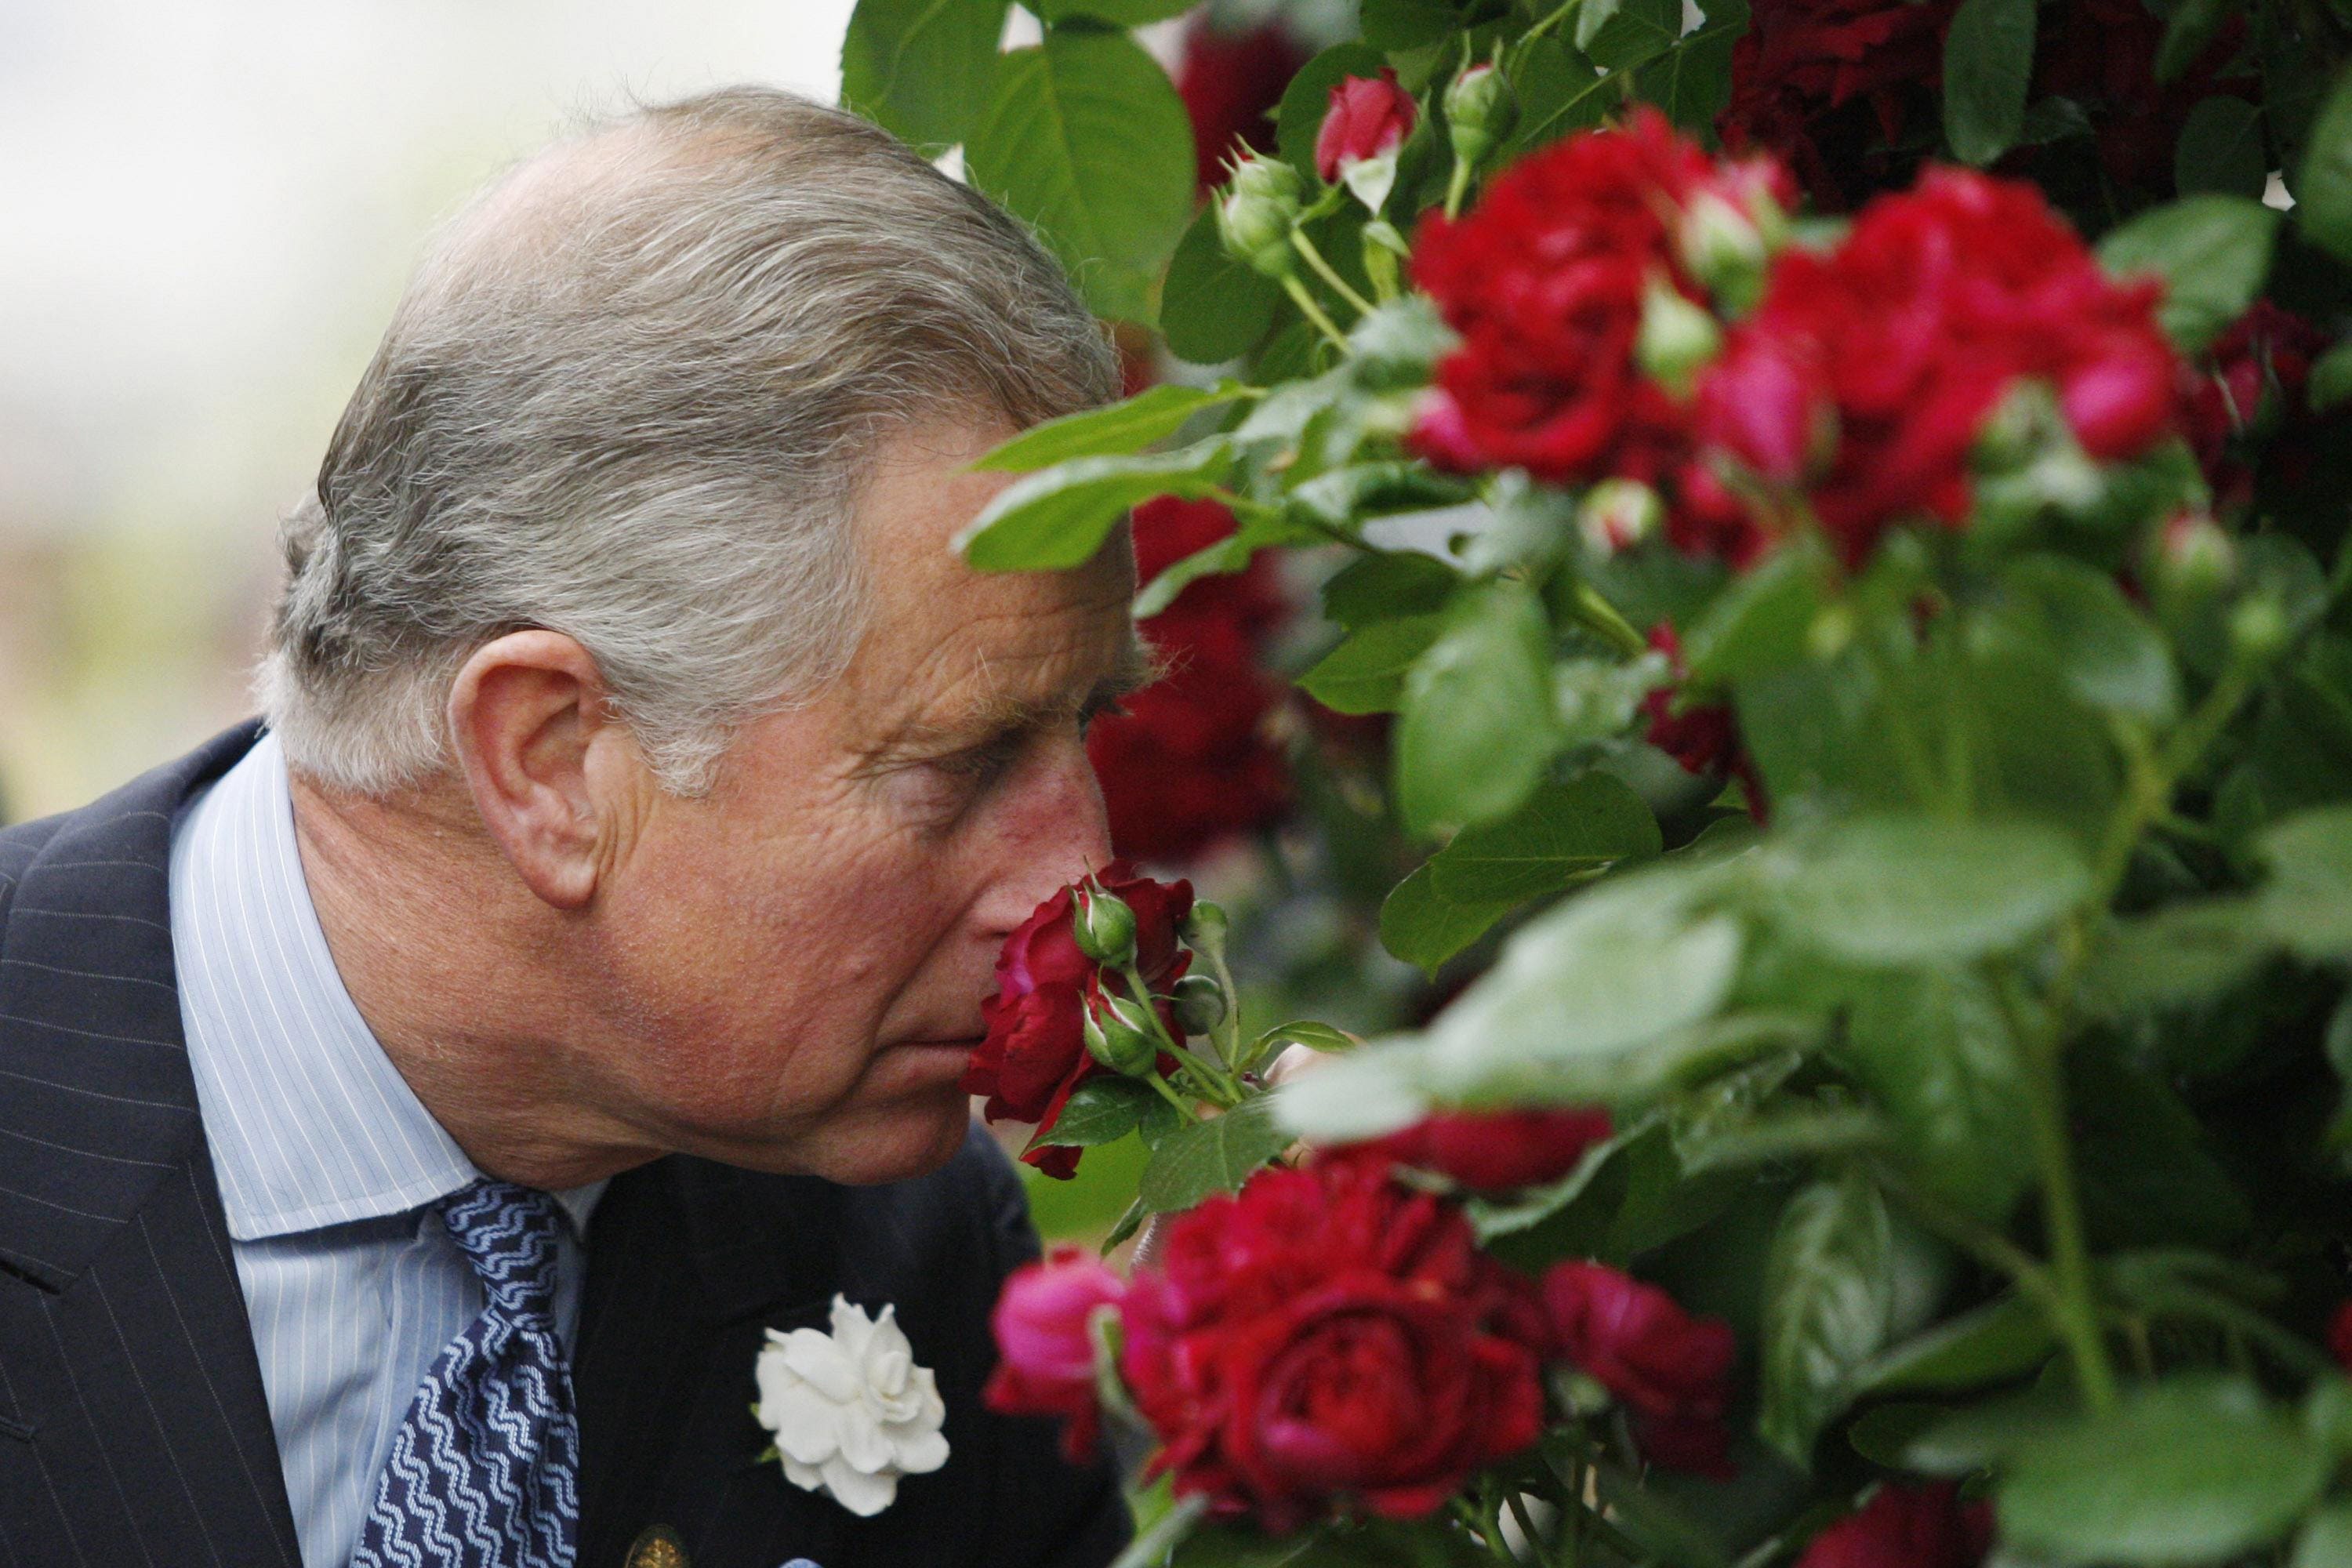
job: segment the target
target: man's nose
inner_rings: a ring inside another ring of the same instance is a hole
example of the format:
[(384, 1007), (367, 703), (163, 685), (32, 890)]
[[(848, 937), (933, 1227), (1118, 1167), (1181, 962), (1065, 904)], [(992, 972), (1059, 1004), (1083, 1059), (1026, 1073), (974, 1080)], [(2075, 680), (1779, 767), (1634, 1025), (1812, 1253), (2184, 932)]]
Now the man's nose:
[(1058, 889), (1103, 868), (1113, 855), (1101, 792), (1082, 742), (1073, 737), (1053, 742), (1020, 791), (1014, 817), (1003, 839), (1001, 876), (989, 923), (1008, 934)]

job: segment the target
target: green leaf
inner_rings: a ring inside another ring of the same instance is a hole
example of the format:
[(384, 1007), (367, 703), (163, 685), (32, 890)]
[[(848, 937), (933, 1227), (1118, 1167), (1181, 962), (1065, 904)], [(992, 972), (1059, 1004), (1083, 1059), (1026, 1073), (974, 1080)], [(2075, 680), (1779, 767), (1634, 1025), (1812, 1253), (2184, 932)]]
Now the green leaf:
[(1731, 578), (1686, 630), (1683, 648), (1691, 680), (1704, 687), (1763, 674), (1801, 663), (1807, 658), (1807, 636), (1826, 601), (1829, 565), (1825, 552), (1809, 534), (1769, 555), (1752, 569)]
[(1297, 679), (1298, 686), (1323, 705), (1341, 713), (1357, 714), (1392, 711), (1402, 703), (1406, 673), (1439, 637), (1446, 621), (1440, 615), (1417, 615), (1371, 622), (1347, 637)]
[(2306, 397), (2311, 412), (2320, 414), (2328, 412), (2352, 398), (2352, 338), (2335, 344), (2313, 362), (2306, 385)]
[(2352, 67), (2341, 70), (2312, 125), (2294, 186), (2297, 222), (2305, 239), (2340, 260), (2352, 261)]
[(2256, 900), (2224, 898), (2179, 902), (2110, 923), (2085, 966), (2082, 984), (2085, 1009), (2095, 1016), (2117, 1020), (2150, 1011), (2207, 1003), (2245, 979), (2275, 947)]
[(1031, 1145), (1090, 1147), (1111, 1142), (1139, 1129), (1151, 1105), (1161, 1103), (1158, 1095), (1139, 1081), (1097, 1075), (1080, 1084), (1072, 1094), (1051, 1129), (1039, 1131)]
[(1616, 860), (1645, 858), (1658, 854), (1663, 846), (1656, 820), (1643, 799), (1616, 777), (1594, 770), (1563, 784), (1543, 784), (1517, 811), (1499, 821), (1465, 830), (1429, 863), (1434, 892), (1454, 905), (1517, 902), (1562, 889), (1574, 873), (1593, 870)]
[(1278, 1049), (1294, 1044), (1306, 1046), (1319, 1052), (1336, 1053), (1353, 1049), (1360, 1042), (1346, 1032), (1326, 1023), (1311, 1020), (1296, 1020), (1276, 1026), (1262, 1033), (1253, 1046), (1252, 1059), (1263, 1058)]
[(1607, 879), (1564, 900), (1513, 934), (1496, 963), (1440, 1016), (1426, 1034), (1434, 1085), (1466, 1097), (1496, 1097), (1517, 1089), (1557, 1100), (1615, 1100), (1650, 1089), (1679, 1065), (1671, 1039), (1711, 1019), (1727, 994), (1738, 970), (1743, 933), (1736, 919), (1707, 910), (1698, 900), (1717, 883), (1709, 868), (1657, 867)]
[(1396, 797), (1401, 816), (1411, 830), (1423, 834), (1444, 823), (1471, 825), (1506, 816), (1525, 799), (1550, 761), (1559, 742), (1550, 683), (1550, 629), (1540, 601), (1525, 583), (1503, 579), (1459, 600), (1436, 640), (1416, 659), (1407, 674), (1395, 752)]
[(1192, 583), (1205, 576), (1237, 573), (1248, 567), (1255, 547), (1246, 528), (1171, 563), (1139, 591), (1133, 607), (1134, 619), (1140, 622), (1160, 614)]
[(2269, 170), (2261, 111), (2244, 100), (2224, 94), (2206, 98), (2190, 111), (2179, 134), (2175, 152), (2176, 185), (2182, 195), (2212, 193), (2259, 199), (2263, 193)]
[(1850, 1402), (1858, 1371), (1885, 1344), (1893, 1321), (1894, 1239), (1891, 1221), (1877, 1188), (1857, 1173), (1814, 1184), (1795, 1194), (1783, 1213), (1766, 1261), (1761, 1342), (1759, 1436), (1796, 1464), (1808, 1468), (1817, 1434)]
[(2336, 1502), (2315, 1512), (2305, 1524), (2287, 1568), (2352, 1568), (2352, 1503)]
[(1213, 202), (1203, 205), (1177, 244), (1162, 285), (1159, 321), (1169, 350), (1179, 358), (1199, 364), (1217, 364), (1246, 355), (1266, 335), (1284, 300), (1279, 285), (1224, 251)]
[(1141, 1176), (1138, 1194), (1154, 1214), (1186, 1210), (1214, 1193), (1234, 1191), (1288, 1144), (1291, 1136), (1276, 1122), (1270, 1099), (1262, 1095), (1220, 1115), (1181, 1130), (1167, 1138), (1153, 1153)]
[(2352, 958), (2352, 806), (2331, 806), (2302, 813), (2265, 831), (2256, 842), (2256, 849), (2272, 872), (2258, 896), (2260, 912), (2272, 936), (2305, 957), (2318, 960)]
[(2153, 65), (2157, 81), (2168, 84), (2179, 79), (2213, 41), (2226, 19), (2238, 8), (2238, 0), (2182, 0), (2172, 8)]
[(2062, 556), (2038, 555), (2013, 562), (2003, 573), (2003, 585), (2030, 613), (2036, 629), (2048, 638), (2070, 688), (2089, 705), (2164, 725), (2176, 715), (2180, 693), (2168, 647), (2154, 625), (2126, 599), (2111, 576)]
[(1090, 18), (1124, 27), (1139, 26), (1177, 16), (1191, 7), (1194, 0), (1036, 0), (1035, 7), (1041, 19), (1050, 25), (1080, 17)]
[(1921, 1391), (1969, 1390), (2019, 1377), (2042, 1365), (2056, 1350), (2056, 1341), (2041, 1309), (2015, 1295), (2007, 1295), (1948, 1320), (1874, 1358), (1855, 1374), (1853, 1385), (1856, 1396)]
[(1424, 1041), (1405, 1035), (1375, 1041), (1342, 1055), (1282, 1085), (1270, 1097), (1279, 1124), (1293, 1133), (1321, 1143), (1349, 1142), (1385, 1135), (1423, 1118), (1431, 1109)]
[(1674, 46), (1681, 35), (1682, 13), (1680, 0), (1614, 0), (1606, 5), (1586, 1), (1579, 9), (1575, 44), (1599, 68), (1608, 71), (1634, 67), (1660, 56)]
[(2199, 195), (2143, 212), (2109, 233), (2097, 247), (2106, 269), (2121, 277), (2155, 272), (2166, 281), (2166, 292), (2158, 314), (2167, 332), (2184, 353), (2195, 355), (2251, 305), (2267, 276), (2280, 214), (2258, 202), (2234, 196)]
[(2015, 143), (2021, 130), (2034, 53), (2036, 21), (2035, 0), (1963, 0), (1949, 23), (1943, 56), (1944, 127), (1947, 141), (1957, 159), (1979, 168), (1991, 163)]
[(985, 111), (966, 142), (966, 171), (971, 182), (1036, 228), (1063, 261), (1091, 307), (1107, 317), (1147, 320), (1148, 290), (1192, 217), (1195, 171), (1189, 119), (1165, 71), (1133, 41), (1118, 32), (1055, 30), (1042, 44), (1002, 57)]
[(2080, 852), (2065, 835), (2034, 822), (1965, 823), (1920, 818), (1882, 817), (1848, 823), (1823, 834), (1777, 890), (1775, 910), (1790, 931), (1835, 957), (1871, 967), (1962, 962), (2015, 945), (2050, 924), (2090, 892), (2090, 873)]
[(1432, 973), (1517, 907), (1517, 900), (1496, 900), (1464, 904), (1449, 900), (1437, 892), (1432, 868), (1425, 864), (1397, 884), (1383, 901), (1378, 922), (1382, 944), (1392, 955)]
[(1360, 26), (1365, 43), (1391, 52), (1413, 49), (1450, 37), (1465, 21), (1460, 10), (1448, 0), (1361, 0)]
[(1302, 67), (1286, 89), (1276, 114), (1276, 143), (1281, 155), (1298, 170), (1311, 192), (1321, 186), (1313, 151), (1327, 111), (1331, 90), (1348, 77), (1376, 77), (1388, 61), (1381, 52), (1362, 43), (1346, 42), (1322, 51)]
[(2279, 1538), (2320, 1494), (2331, 1468), (2326, 1449), (2290, 1418), (2269, 1407), (2250, 1380), (2189, 1373), (2134, 1392), (2116, 1409), (2027, 1439), (2013, 1451), (1997, 1500), (2001, 1537), (2024, 1550), (2063, 1564), (2123, 1562), (2152, 1565), (2204, 1563), (2231, 1557)]
[(1082, 458), (1024, 477), (1001, 490), (955, 541), (956, 547), (972, 566), (985, 571), (1066, 569), (1087, 562), (1134, 506), (1163, 494), (1196, 499), (1217, 493), (1233, 460), (1226, 443), (1214, 439), (1165, 455)]
[(2064, 1425), (2077, 1405), (2070, 1391), (2045, 1384), (1960, 1408), (1922, 1426), (1900, 1445), (1896, 1467), (1932, 1476), (1960, 1477), (1998, 1463), (2022, 1445)]
[(1898, 1126), (1898, 1159), (1920, 1184), (1990, 1224), (2001, 1225), (2034, 1178), (2029, 1095), (2012, 1038), (1985, 983), (1967, 971), (1932, 969), (1888, 974), (1864, 989), (1850, 1014), (1841, 1058)]
[(1320, 591), (1324, 616), (1345, 628), (1360, 629), (1376, 622), (1404, 616), (1433, 615), (1443, 609), (1462, 580), (1460, 574), (1440, 559), (1415, 552), (1395, 551), (1358, 556), (1327, 581)]
[(986, 101), (1008, 5), (1007, 0), (858, 0), (845, 34), (841, 58), (843, 103), (918, 148), (932, 154), (965, 139)]
[(1171, 384), (1155, 386), (1121, 402), (1051, 420), (1028, 429), (989, 452), (971, 465), (975, 470), (1028, 472), (1076, 458), (1135, 454), (1175, 433), (1198, 410), (1224, 405), (1249, 395), (1247, 389), (1234, 382), (1205, 389)]
[(1520, 121), (1506, 146), (1510, 153), (1524, 152), (1575, 132), (1597, 128), (1622, 96), (1622, 78), (1605, 74), (1565, 39), (1549, 34), (1518, 51), (1510, 71), (1520, 106)]
[(1706, 25), (1678, 40), (1663, 57), (1640, 67), (1633, 78), (1633, 96), (1660, 109), (1676, 125), (1712, 145), (1714, 122), (1730, 99), (1734, 47), (1749, 27), (1749, 9), (1745, 0), (1718, 0), (1709, 8)]

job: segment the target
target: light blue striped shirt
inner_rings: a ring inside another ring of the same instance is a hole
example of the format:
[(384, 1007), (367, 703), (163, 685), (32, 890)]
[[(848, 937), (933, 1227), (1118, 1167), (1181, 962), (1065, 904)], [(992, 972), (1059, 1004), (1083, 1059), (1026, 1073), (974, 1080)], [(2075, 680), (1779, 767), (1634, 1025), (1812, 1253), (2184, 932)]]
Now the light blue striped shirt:
[[(268, 735), (181, 816), (173, 842), (170, 901), (182, 1014), (201, 1110), (306, 1568), (345, 1568), (398, 1426), (439, 1351), (482, 1311), (483, 1295), (472, 1268), (428, 1206), (480, 1173), (412, 1092), (358, 1013), (334, 966), (301, 871), (283, 752)], [(556, 1194), (574, 1226), (559, 1243), (558, 1327), (570, 1344), (586, 1260), (580, 1239), (604, 1183)]]

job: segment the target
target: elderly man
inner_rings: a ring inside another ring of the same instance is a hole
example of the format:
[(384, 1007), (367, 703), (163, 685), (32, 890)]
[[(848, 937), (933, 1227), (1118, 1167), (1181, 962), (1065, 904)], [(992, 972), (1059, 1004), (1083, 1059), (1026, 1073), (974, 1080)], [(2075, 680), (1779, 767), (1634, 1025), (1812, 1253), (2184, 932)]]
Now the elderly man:
[[(1051, 889), (1108, 856), (1082, 731), (1136, 676), (1125, 542), (1072, 574), (982, 577), (949, 544), (1001, 482), (967, 466), (1013, 430), (1113, 396), (1116, 363), (1051, 260), (1012, 222), (866, 124), (782, 94), (742, 89), (639, 113), (527, 163), (464, 211), (432, 247), (335, 433), (312, 499), (285, 526), (289, 577), (261, 682), (266, 717), (74, 814), (0, 833), (0, 1561), (89, 1568), (363, 1564), (1087, 1564), (1114, 1556), (1129, 1528), (1111, 1473), (1064, 1465), (1049, 1427), (982, 1408), (996, 1285), (1035, 1247), (1017, 1182), (969, 1121), (958, 1085), (1000, 942)], [(834, 1297), (895, 1319), (944, 1398), (948, 1458), (869, 1516), (761, 1461), (753, 1367), (769, 1330), (824, 1329)]]

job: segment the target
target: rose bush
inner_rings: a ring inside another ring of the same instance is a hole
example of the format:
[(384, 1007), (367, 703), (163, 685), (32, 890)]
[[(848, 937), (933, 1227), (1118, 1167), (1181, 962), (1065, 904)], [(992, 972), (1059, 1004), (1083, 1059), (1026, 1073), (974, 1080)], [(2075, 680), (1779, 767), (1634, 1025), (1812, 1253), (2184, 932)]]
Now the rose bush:
[[(1177, 669), (1221, 670), (1219, 702), (1279, 716), (1273, 680), (1358, 726), (1348, 749), (1296, 743), (1279, 833), (1216, 865), (1221, 899), (1168, 916), (1167, 969), (1090, 972), (1062, 950), (1105, 938), (1075, 900), (1014, 941), (976, 1077), (991, 1110), (1047, 1118), (1031, 1154), (1066, 1167), (1077, 1150), (1126, 1206), (1088, 1238), (1108, 1250), (1159, 1215), (1161, 1246), (1122, 1280), (1063, 1258), (1008, 1292), (1000, 1407), (1101, 1423), (1141, 1453), (1136, 1563), (2294, 1564), (2342, 1560), (2352, 1536), (2352, 25), (2294, 0), (1379, 0), (1300, 68), (1252, 150), (1197, 211), (1182, 104), (1122, 26), (1171, 8), (1090, 0), (1037, 6), (1044, 40), (1000, 59), (923, 33), (929, 70), (969, 72), (911, 118), (884, 81), (848, 89), (887, 124), (965, 141), (966, 168), (1068, 261), (1129, 338), (1158, 333), (1161, 384), (1025, 433), (983, 463), (1012, 477), (958, 544), (983, 570), (1060, 570), (1118, 547), (1142, 501), (1145, 614)], [(1108, 750), (1123, 837), (1253, 813), (1249, 781), (1170, 712), (1119, 767)], [(1280, 561), (1281, 582), (1312, 594), (1231, 658), (1182, 660), (1160, 626), (1225, 594), (1246, 607)]]

